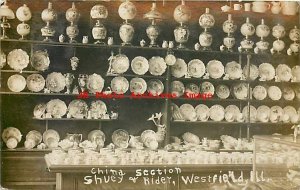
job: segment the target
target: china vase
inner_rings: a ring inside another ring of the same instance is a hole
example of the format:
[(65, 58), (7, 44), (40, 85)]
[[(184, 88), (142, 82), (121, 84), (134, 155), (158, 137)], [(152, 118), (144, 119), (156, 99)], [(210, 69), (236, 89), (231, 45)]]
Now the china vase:
[(126, 22), (123, 24), (122, 24), (119, 30), (119, 34), (122, 41), (123, 41), (122, 45), (124, 46), (125, 45), (131, 45), (131, 41), (132, 41), (134, 35), (134, 31), (135, 31), (133, 26), (130, 23)]
[(190, 32), (187, 26), (182, 24), (181, 22), (180, 26), (176, 27), (174, 31), (175, 41), (180, 44), (176, 47), (179, 49), (185, 48), (185, 45), (183, 44), (187, 43), (190, 33)]
[(95, 40), (96, 40), (95, 44), (105, 44), (104, 40), (105, 40), (107, 33), (107, 31), (105, 27), (100, 21), (101, 20), (97, 20), (96, 24), (93, 28), (92, 31), (92, 35)]

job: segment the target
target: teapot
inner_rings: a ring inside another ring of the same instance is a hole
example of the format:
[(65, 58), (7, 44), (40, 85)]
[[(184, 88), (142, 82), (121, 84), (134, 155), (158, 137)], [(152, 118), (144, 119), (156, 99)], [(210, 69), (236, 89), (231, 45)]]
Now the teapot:
[(298, 13), (299, 9), (299, 4), (295, 1), (282, 1), (281, 4), (281, 8), (282, 14), (287, 15), (296, 15)]

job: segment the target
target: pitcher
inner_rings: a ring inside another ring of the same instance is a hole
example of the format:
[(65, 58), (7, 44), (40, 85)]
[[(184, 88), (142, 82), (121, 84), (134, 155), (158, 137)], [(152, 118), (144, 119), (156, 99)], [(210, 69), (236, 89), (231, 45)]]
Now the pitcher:
[(282, 14), (287, 15), (296, 15), (299, 9), (299, 4), (295, 1), (283, 1), (281, 2)]

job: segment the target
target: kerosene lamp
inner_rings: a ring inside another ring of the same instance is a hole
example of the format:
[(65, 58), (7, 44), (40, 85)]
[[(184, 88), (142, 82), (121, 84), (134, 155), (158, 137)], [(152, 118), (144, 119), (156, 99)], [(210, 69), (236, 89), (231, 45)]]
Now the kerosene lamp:
[(5, 0), (3, 5), (0, 8), (0, 18), (2, 19), (1, 23), (2, 33), (1, 39), (5, 39), (9, 37), (6, 34), (6, 29), (10, 28), (11, 27), (8, 21), (8, 19), (14, 19), (15, 17), (15, 15), (13, 11), (8, 7), (7, 2), (6, 0)]
[(76, 21), (77, 22), (80, 16), (80, 15), (76, 7), (75, 8), (75, 4), (73, 1), (72, 6), (72, 7), (67, 10), (66, 13), (66, 19), (69, 23), (70, 21), (70, 27), (69, 25), (66, 29), (66, 33), (69, 38), (69, 42), (72, 43), (76, 43), (75, 37), (76, 39), (77, 35), (78, 37), (79, 31)]
[(52, 22), (56, 20), (57, 18), (57, 14), (55, 10), (53, 9), (51, 1), (50, 3), (49, 1), (47, 9), (44, 9), (41, 14), (41, 17), (44, 22), (46, 22), (46, 26), (45, 26), (42, 28), (41, 29), (42, 36), (45, 37), (44, 41), (51, 41), (51, 39), (49, 39), (55, 35), (55, 29), (49, 24)]
[(90, 12), (90, 15), (92, 19), (96, 19), (96, 23), (92, 30), (92, 35), (95, 40), (96, 40), (95, 44), (105, 44), (104, 40), (105, 40), (107, 33), (107, 31), (103, 23), (101, 22), (106, 19), (108, 15), (108, 11), (106, 7), (102, 5), (98, 4), (100, 5), (97, 5), (93, 6)]

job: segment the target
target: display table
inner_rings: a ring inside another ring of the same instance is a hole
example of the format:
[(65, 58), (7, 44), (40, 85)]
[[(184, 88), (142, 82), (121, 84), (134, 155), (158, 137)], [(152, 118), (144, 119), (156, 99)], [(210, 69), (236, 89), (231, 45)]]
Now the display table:
[(90, 165), (51, 165), (46, 157), (46, 161), (48, 166), (49, 172), (56, 173), (56, 190), (67, 189), (79, 190), (92, 189), (140, 189), (138, 190), (147, 189), (200, 189), (207, 188), (213, 184), (221, 184), (228, 180), (230, 181), (239, 180), (244, 184), (249, 177), (252, 165), (224, 165), (194, 165), (190, 164), (180, 165), (116, 165), (112, 166)]

